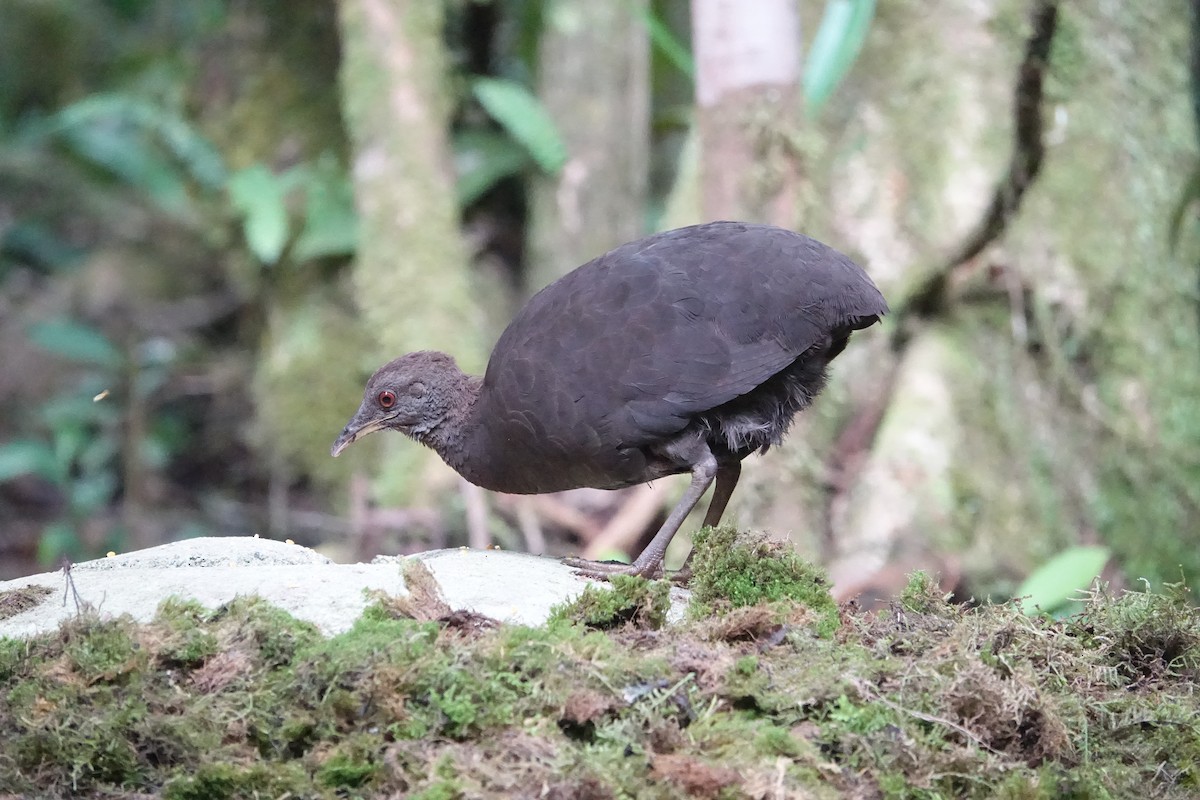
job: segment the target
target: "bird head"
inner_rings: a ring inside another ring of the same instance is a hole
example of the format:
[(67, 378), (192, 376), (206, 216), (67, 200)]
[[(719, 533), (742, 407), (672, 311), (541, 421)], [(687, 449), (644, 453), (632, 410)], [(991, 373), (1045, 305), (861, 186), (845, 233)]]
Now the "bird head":
[(380, 367), (368, 380), (361, 405), (332, 445), (331, 454), (335, 458), (352, 443), (365, 436), (378, 431), (392, 429), (419, 440), (442, 421), (446, 412), (446, 387), (454, 382), (455, 377), (464, 377), (452, 358), (442, 353), (423, 351), (402, 356)]

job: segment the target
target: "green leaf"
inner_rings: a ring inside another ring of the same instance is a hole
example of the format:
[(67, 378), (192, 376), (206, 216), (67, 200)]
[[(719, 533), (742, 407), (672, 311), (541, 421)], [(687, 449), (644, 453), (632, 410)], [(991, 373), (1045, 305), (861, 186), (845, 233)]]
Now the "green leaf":
[(52, 522), (44, 528), (38, 541), (37, 560), (43, 565), (48, 566), (52, 565), (57, 566), (59, 561), (64, 557), (75, 559), (83, 552), (83, 547), (79, 537), (72, 525), (64, 521)]
[(189, 178), (205, 188), (216, 189), (226, 182), (226, 170), (218, 150), (186, 119), (172, 110), (132, 95), (117, 93), (91, 95), (60, 110), (49, 119), (43, 129), (47, 134), (57, 137), (79, 156), (127, 183), (145, 190), (168, 210), (180, 211), (189, 203), (184, 179)]
[(522, 145), (542, 170), (555, 175), (567, 161), (567, 151), (553, 121), (544, 107), (526, 87), (514, 81), (496, 78), (479, 78), (472, 82), (472, 91), (478, 101), (512, 138)]
[(111, 467), (116, 461), (120, 452), (120, 439), (115, 429), (98, 432), (82, 444), (75, 461), (80, 471), (84, 473), (93, 473), (103, 471)]
[(156, 132), (160, 140), (169, 152), (186, 170), (188, 175), (200, 185), (209, 189), (218, 189), (226, 183), (227, 177), (225, 165), (217, 148), (197, 131), (187, 120), (175, 115), (163, 114), (157, 118)]
[(186, 186), (178, 171), (155, 147), (143, 132), (118, 120), (96, 120), (91, 124), (67, 128), (60, 137), (77, 156), (101, 168), (121, 181), (144, 191), (161, 207), (177, 214), (186, 208), (188, 200)]
[(455, 168), (457, 175), (456, 192), (459, 205), (465, 208), (476, 201), (499, 181), (522, 171), (529, 163), (529, 157), (525, 149), (508, 137), (496, 133), (475, 130), (462, 132), (455, 137), (453, 143)]
[(807, 108), (810, 113), (816, 113), (825, 103), (852, 66), (865, 40), (874, 12), (875, 0), (829, 0), (804, 68), (803, 85)]
[(77, 265), (86, 251), (74, 245), (51, 228), (35, 220), (18, 218), (9, 223), (3, 236), (0, 236), (0, 249), (5, 256), (27, 262), (47, 271), (65, 271)]
[(0, 483), (27, 474), (38, 475), (52, 481), (56, 480), (55, 455), (51, 446), (44, 442), (33, 440), (19, 440), (0, 445)]
[(652, 44), (667, 61), (687, 76), (694, 79), (695, 73), (694, 59), (684, 43), (672, 32), (670, 28), (648, 5), (631, 4), (634, 12), (647, 30)]
[(354, 202), (352, 185), (348, 176), (335, 159), (322, 157), (308, 174), (305, 181), (306, 206), (304, 227), (294, 245), (294, 254), (298, 261), (324, 257), (352, 255), (356, 251), (358, 242), (358, 218)]
[(27, 332), (29, 339), (38, 346), (57, 355), (73, 360), (116, 370), (122, 365), (124, 359), (117, 347), (100, 331), (92, 326), (63, 319), (37, 323), (31, 326)]
[(107, 470), (94, 474), (81, 476), (72, 480), (69, 484), (69, 505), (74, 513), (84, 515), (97, 510), (107, 505), (112, 500), (117, 488), (116, 476)]
[(1015, 596), (1019, 598), (1023, 611), (1034, 614), (1037, 609), (1043, 611), (1052, 611), (1072, 599), (1076, 593), (1089, 587), (1094, 579), (1100, 574), (1110, 557), (1110, 550), (1101, 546), (1076, 546), (1068, 549), (1057, 555), (1030, 574), (1017, 590)]
[(56, 468), (63, 482), (66, 482), (78, 457), (82, 454), (87, 446), (90, 436), (82, 425), (66, 424), (54, 430), (54, 448)]
[(271, 265), (277, 262), (287, 242), (289, 231), (287, 210), (285, 203), (285, 179), (278, 177), (263, 165), (257, 164), (234, 174), (227, 183), (231, 202), (242, 215), (244, 236), (251, 250), (257, 258), (265, 264)]

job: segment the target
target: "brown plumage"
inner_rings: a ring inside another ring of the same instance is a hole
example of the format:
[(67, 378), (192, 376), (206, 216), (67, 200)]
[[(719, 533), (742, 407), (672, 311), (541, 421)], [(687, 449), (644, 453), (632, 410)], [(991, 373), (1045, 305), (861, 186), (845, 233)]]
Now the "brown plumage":
[(844, 349), (851, 333), (875, 323), (888, 310), (885, 300), (863, 270), (840, 253), (808, 237), (776, 227), (734, 222), (716, 222), (664, 232), (626, 244), (574, 270), (533, 296), (501, 335), (482, 378), (465, 375), (448, 354), (426, 351), (407, 354), (381, 367), (368, 381), (361, 406), (332, 447), (335, 456), (359, 437), (382, 429), (395, 429), (430, 447), (467, 480), (495, 491), (533, 494), (582, 487), (613, 489), (691, 471), (692, 485), (644, 552), (629, 567), (569, 560), (588, 575), (602, 576), (618, 572), (658, 576), (666, 547), (687, 514), (715, 478), (716, 486), (704, 523), (717, 525), (738, 478), (742, 458), (780, 442), (794, 418), (824, 387), (827, 365)]

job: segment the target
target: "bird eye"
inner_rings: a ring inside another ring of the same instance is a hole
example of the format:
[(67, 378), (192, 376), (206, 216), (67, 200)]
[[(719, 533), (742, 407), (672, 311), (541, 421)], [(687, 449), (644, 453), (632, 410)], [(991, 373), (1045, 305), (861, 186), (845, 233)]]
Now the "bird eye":
[(395, 404), (396, 400), (396, 396), (394, 392), (390, 390), (384, 390), (379, 393), (377, 399), (380, 407), (384, 409), (391, 409)]

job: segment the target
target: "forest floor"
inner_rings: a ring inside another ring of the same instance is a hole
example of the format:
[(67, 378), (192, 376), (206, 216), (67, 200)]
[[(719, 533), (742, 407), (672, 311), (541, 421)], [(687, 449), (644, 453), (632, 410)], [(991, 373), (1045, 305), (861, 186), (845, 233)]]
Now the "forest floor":
[[(1095, 592), (1068, 619), (1026, 614), (1013, 604), (966, 607), (948, 604), (930, 579), (918, 572), (893, 607), (872, 614), (832, 602), (820, 572), (780, 546), (720, 528), (698, 534), (691, 606), (684, 622), (665, 624), (668, 583), (621, 579), (611, 590), (590, 589), (540, 627), (506, 624), (446, 606), (429, 571), (414, 560), (406, 568), (409, 597), (378, 596), (352, 630), (331, 637), (256, 598), (242, 598), (212, 611), (192, 602), (166, 601), (150, 623), (83, 613), (47, 635), (0, 641), (0, 797), (207, 798), (559, 798), (1050, 798), (1195, 797), (1200, 795), (1200, 615), (1183, 585), (1161, 594)], [(0, 616), (18, 611), (32, 600), (0, 594)]]

